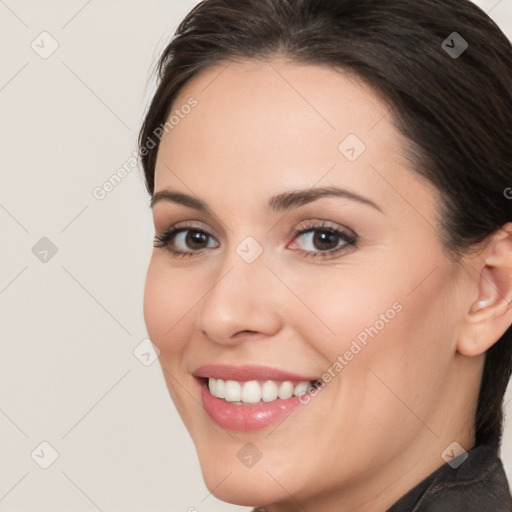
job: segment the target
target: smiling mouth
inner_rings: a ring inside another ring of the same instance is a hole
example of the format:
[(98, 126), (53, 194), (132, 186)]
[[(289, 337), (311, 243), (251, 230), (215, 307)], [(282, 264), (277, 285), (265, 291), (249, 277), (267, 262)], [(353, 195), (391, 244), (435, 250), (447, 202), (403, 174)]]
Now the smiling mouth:
[(256, 380), (242, 381), (218, 379), (206, 376), (203, 380), (211, 395), (234, 405), (254, 405), (258, 404), (262, 405), (266, 403), (290, 399), (294, 396), (297, 397), (302, 395), (317, 387), (320, 381), (316, 380), (295, 382), (288, 380), (283, 381), (271, 380)]
[(207, 364), (195, 369), (192, 373), (196, 380), (202, 404), (209, 418), (226, 430), (249, 432), (268, 428), (283, 421), (288, 416), (298, 409), (306, 405), (316, 393), (311, 393), (323, 382), (313, 375), (297, 374), (284, 370), (267, 366), (247, 365)]

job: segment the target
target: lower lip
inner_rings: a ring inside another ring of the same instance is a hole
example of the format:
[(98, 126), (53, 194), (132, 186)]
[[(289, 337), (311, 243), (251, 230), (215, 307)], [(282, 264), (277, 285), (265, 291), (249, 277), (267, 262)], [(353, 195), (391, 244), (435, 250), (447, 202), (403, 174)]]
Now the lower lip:
[(294, 396), (288, 399), (280, 399), (270, 402), (261, 402), (257, 405), (236, 405), (219, 398), (213, 396), (208, 390), (204, 381), (201, 381), (201, 397), (204, 408), (210, 417), (219, 425), (223, 428), (228, 430), (243, 431), (247, 432), (251, 431), (260, 430), (279, 422), (302, 405), (298, 397)]

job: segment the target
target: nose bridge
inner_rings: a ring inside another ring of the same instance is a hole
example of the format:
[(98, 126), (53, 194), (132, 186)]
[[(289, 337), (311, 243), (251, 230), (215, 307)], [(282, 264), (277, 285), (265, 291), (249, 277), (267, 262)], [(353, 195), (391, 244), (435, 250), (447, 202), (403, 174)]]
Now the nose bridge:
[(271, 274), (266, 266), (266, 258), (261, 244), (253, 236), (246, 236), (241, 242), (230, 248), (217, 268), (211, 286), (201, 302), (196, 317), (196, 328), (203, 331), (209, 338), (218, 343), (233, 343), (234, 337), (239, 331), (253, 331), (270, 335), (279, 328), (279, 321), (278, 312), (271, 302), (271, 294), (269, 290)]

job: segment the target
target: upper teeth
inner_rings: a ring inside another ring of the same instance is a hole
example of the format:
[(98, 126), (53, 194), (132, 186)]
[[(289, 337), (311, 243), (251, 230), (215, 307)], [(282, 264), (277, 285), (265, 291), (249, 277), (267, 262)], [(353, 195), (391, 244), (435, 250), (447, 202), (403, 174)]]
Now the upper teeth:
[(257, 403), (261, 401), (268, 402), (278, 399), (287, 399), (308, 391), (313, 385), (310, 381), (305, 381), (294, 384), (290, 381), (279, 382), (268, 380), (260, 383), (256, 380), (241, 382), (230, 380), (226, 380), (212, 378), (208, 378), (208, 387), (212, 395), (218, 398), (222, 398), (230, 402)]

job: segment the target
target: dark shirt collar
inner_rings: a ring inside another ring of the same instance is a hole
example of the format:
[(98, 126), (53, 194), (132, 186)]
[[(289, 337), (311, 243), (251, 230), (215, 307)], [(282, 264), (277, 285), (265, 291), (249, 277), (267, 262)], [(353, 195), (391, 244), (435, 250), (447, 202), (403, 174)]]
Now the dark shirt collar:
[(512, 511), (512, 500), (506, 476), (496, 447), (488, 445), (480, 445), (467, 452), (467, 458), (456, 469), (447, 464), (444, 464), (412, 489), (395, 503), (387, 512), (418, 512), (434, 510), (463, 510), (467, 512), (489, 510), (500, 512), (507, 512)]

